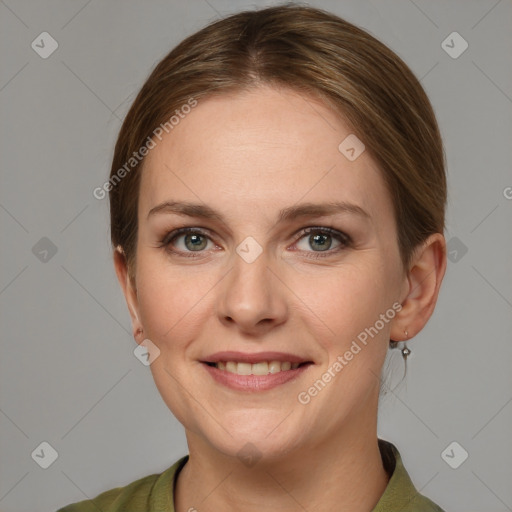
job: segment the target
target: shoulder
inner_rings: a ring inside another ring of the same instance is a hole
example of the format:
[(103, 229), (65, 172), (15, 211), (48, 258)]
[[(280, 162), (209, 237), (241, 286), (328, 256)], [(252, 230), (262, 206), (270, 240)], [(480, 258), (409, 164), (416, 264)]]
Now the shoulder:
[(167, 510), (161, 506), (172, 506), (168, 511), (173, 512), (173, 487), (177, 473), (189, 458), (187, 456), (180, 459), (164, 472), (152, 474), (136, 480), (125, 486), (111, 489), (100, 494), (94, 498), (70, 504), (56, 511), (61, 512), (103, 512), (144, 512)]
[(446, 512), (442, 509), (435, 503), (425, 496), (417, 493), (415, 497), (411, 500), (410, 505), (410, 512)]
[(390, 477), (388, 485), (377, 505), (372, 512), (389, 512), (399, 510), (407, 510), (407, 512), (445, 512), (440, 507), (428, 498), (420, 493), (415, 487), (407, 471), (404, 466), (401, 456), (396, 446), (385, 440), (379, 439), (379, 446), (384, 466)]
[(117, 512), (123, 510), (124, 507), (129, 505), (132, 512), (147, 510), (147, 505), (149, 497), (156, 481), (162, 474), (153, 474), (137, 480), (123, 487), (119, 487), (111, 489), (100, 494), (93, 499), (73, 503), (58, 510), (57, 512), (98, 512), (98, 510), (106, 512)]

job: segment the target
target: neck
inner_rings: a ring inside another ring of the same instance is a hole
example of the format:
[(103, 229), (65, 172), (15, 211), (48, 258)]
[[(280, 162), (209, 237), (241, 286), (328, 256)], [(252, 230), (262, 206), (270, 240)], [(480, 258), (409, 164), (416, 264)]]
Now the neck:
[(314, 446), (303, 447), (282, 457), (270, 461), (263, 458), (251, 467), (244, 466), (239, 459), (220, 454), (187, 431), (190, 453), (189, 460), (180, 473), (176, 484), (175, 501), (176, 512), (200, 511), (205, 512), (222, 510), (227, 512), (236, 511), (252, 512), (261, 510), (262, 506), (284, 512), (302, 510), (328, 511), (337, 510), (349, 510), (353, 512), (371, 512), (384, 492), (389, 478), (383, 466), (377, 439), (376, 422), (361, 422), (349, 432), (344, 429), (334, 437)]

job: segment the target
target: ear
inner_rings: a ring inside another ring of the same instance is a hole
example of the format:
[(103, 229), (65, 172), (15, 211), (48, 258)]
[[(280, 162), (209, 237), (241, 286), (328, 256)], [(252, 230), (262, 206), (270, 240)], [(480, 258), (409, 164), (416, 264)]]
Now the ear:
[(136, 341), (140, 344), (144, 340), (142, 324), (139, 319), (139, 310), (137, 292), (136, 288), (130, 278), (125, 254), (121, 246), (117, 246), (114, 252), (114, 264), (117, 277), (122, 289), (129, 311), (131, 317), (133, 334)]
[(434, 311), (443, 277), (445, 273), (447, 263), (446, 258), (446, 242), (442, 233), (434, 233), (424, 243), (418, 246), (414, 252), (404, 284), (404, 292), (405, 296), (401, 302), (402, 308), (395, 317), (390, 334), (392, 340), (399, 341), (404, 341), (418, 334), (424, 327)]

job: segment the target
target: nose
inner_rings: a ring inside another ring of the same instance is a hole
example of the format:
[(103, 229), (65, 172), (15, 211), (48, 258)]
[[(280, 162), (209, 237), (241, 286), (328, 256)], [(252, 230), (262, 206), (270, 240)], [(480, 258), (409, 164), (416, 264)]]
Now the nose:
[(232, 329), (236, 327), (239, 331), (252, 335), (260, 336), (286, 321), (288, 313), (288, 306), (286, 300), (286, 288), (280, 279), (276, 277), (277, 269), (270, 268), (268, 259), (264, 251), (255, 261), (248, 263), (236, 254), (234, 264), (232, 269), (223, 281), (218, 291), (216, 311), (219, 319), (223, 324)]

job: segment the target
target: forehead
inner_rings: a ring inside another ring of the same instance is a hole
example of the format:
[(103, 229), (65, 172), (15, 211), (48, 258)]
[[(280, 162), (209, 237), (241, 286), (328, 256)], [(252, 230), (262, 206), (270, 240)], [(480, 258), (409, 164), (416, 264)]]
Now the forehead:
[(197, 106), (178, 123), (146, 156), (141, 182), (139, 202), (139, 212), (142, 217), (154, 206), (164, 201), (175, 200), (202, 202), (238, 218), (245, 213), (249, 219), (257, 211), (269, 214), (273, 211), (298, 202), (350, 201), (357, 204), (376, 217), (383, 215), (392, 205), (380, 172), (368, 153), (364, 152), (352, 162), (340, 151), (339, 146), (351, 133), (349, 127), (339, 115), (317, 100), (288, 89), (280, 89), (264, 86), (249, 91), (221, 95), (200, 100)]

